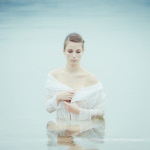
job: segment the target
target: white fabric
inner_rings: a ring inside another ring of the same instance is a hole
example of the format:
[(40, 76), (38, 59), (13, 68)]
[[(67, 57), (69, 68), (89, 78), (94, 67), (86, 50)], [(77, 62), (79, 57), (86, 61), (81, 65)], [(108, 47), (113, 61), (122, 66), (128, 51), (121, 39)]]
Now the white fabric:
[(71, 101), (71, 103), (77, 103), (80, 108), (80, 113), (78, 114), (68, 112), (64, 105), (63, 101), (60, 101), (59, 105), (57, 106), (56, 94), (61, 91), (67, 90), (68, 91), (72, 91), (73, 89), (67, 85), (62, 83), (55, 79), (55, 77), (49, 71), (48, 76), (46, 82), (45, 88), (46, 90), (46, 110), (51, 113), (54, 111), (57, 111), (56, 116), (57, 119), (70, 120), (91, 120), (92, 117), (97, 116), (103, 117), (105, 112), (105, 94), (103, 91), (103, 87), (100, 81), (97, 83), (93, 85), (89, 86), (77, 91), (74, 95)]

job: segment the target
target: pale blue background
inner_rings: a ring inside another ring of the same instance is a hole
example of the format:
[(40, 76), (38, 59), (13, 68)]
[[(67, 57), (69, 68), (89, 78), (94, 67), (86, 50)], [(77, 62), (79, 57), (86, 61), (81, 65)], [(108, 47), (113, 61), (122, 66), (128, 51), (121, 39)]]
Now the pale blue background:
[[(0, 145), (0, 149), (47, 149), (45, 127), (47, 122), (52, 116), (45, 110), (44, 87), (48, 72), (51, 70), (64, 66), (66, 62), (65, 58), (62, 52), (64, 39), (71, 32), (76, 32), (82, 35), (85, 42), (85, 53), (81, 61), (81, 65), (86, 69), (96, 75), (102, 83), (106, 94), (106, 113), (105, 117), (106, 125), (106, 139), (123, 138), (130, 139), (125, 142), (113, 142), (109, 145), (107, 142), (103, 144), (103, 149), (115, 149), (126, 145), (126, 148), (137, 149), (139, 148), (150, 149), (150, 122), (149, 118), (150, 110), (150, 98), (149, 94), (150, 86), (150, 72), (149, 68), (150, 60), (149, 58), (150, 54), (150, 0), (108, 0), (104, 1), (100, 0), (82, 0), (78, 1), (68, 0), (28, 0), (24, 1), (14, 0), (0, 0), (0, 84)], [(132, 139), (140, 140), (135, 142), (129, 140)]]

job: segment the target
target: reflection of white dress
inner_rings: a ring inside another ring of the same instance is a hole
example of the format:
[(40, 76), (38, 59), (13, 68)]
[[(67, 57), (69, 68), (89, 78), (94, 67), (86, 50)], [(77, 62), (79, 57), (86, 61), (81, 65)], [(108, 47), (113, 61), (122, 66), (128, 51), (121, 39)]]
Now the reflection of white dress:
[[(102, 117), (101, 119), (97, 118), (99, 119), (93, 119), (89, 121), (88, 120), (84, 121), (75, 121), (77, 122), (76, 125), (72, 125), (72, 121), (67, 122), (67, 121), (60, 120), (56, 120), (56, 122), (50, 121), (48, 121), (46, 129), (47, 134), (48, 138), (48, 146), (50, 146), (49, 149), (52, 149), (51, 145), (52, 146), (57, 146), (68, 145), (73, 146), (78, 145), (85, 149), (85, 148), (87, 149), (91, 148), (88, 146), (92, 146), (91, 149), (95, 148), (100, 146), (100, 144), (104, 143), (105, 131), (105, 121)], [(67, 137), (73, 138), (70, 140), (67, 139)], [(73, 148), (74, 147), (70, 148), (73, 149)], [(60, 138), (62, 139), (59, 139)], [(61, 150), (61, 147), (60, 148)]]
[(94, 116), (98, 116), (103, 117), (103, 116), (105, 112), (105, 103), (104, 98), (105, 100), (105, 94), (103, 91), (103, 87), (100, 81), (98, 81), (98, 83), (92, 85), (84, 88), (76, 92), (73, 97), (71, 101), (71, 103), (76, 102), (80, 108), (80, 114), (71, 113), (67, 111), (62, 100), (57, 107), (56, 95), (58, 92), (66, 90), (68, 91), (72, 91), (73, 89), (65, 84), (62, 83), (55, 79), (53, 75), (49, 71), (45, 87), (46, 89), (46, 107), (47, 111), (51, 113), (52, 112), (57, 110), (57, 119), (72, 120), (92, 120), (90, 119)]

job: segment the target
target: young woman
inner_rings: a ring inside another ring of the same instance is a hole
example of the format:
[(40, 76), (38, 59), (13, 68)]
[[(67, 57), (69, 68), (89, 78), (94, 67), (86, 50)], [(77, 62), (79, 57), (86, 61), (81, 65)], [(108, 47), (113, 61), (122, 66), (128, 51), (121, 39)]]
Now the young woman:
[(105, 111), (105, 95), (103, 91), (103, 87), (101, 83), (95, 75), (89, 72), (80, 66), (80, 61), (84, 53), (84, 41), (79, 33), (70, 33), (66, 38), (64, 42), (64, 45), (63, 52), (65, 56), (67, 61), (65, 66), (61, 68), (59, 68), (49, 72), (48, 75), (45, 88), (46, 88), (46, 108), (48, 112), (52, 113), (53, 111), (57, 111), (57, 116), (56, 117), (57, 119), (70, 120), (89, 120), (96, 116), (102, 117), (103, 118)]

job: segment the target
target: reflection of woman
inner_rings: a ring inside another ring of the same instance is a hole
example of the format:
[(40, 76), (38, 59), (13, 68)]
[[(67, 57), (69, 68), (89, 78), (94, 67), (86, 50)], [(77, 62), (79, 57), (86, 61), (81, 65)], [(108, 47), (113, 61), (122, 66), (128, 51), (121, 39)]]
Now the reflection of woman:
[(66, 122), (62, 120), (57, 120), (56, 123), (51, 121), (50, 120), (47, 124), (47, 130), (48, 142), (48, 146), (59, 146), (63, 145), (70, 146), (78, 147), (78, 149), (89, 148), (90, 145), (92, 147), (90, 148), (95, 148), (97, 144), (99, 147), (99, 144), (104, 142), (105, 128), (105, 121), (102, 117), (101, 119), (95, 118), (97, 119), (93, 119), (90, 121), (81, 121), (77, 123), (75, 124), (77, 125), (72, 125), (71, 122)]
[(102, 117), (104, 116), (105, 108), (105, 100), (104, 102), (105, 95), (103, 91), (103, 87), (101, 83), (94, 74), (91, 73), (84, 69), (80, 66), (80, 61), (82, 56), (84, 52), (84, 41), (80, 35), (76, 33), (71, 33), (65, 39), (63, 52), (66, 57), (67, 61), (66, 66), (52, 71), (48, 73), (48, 75), (46, 83), (46, 107), (47, 111), (51, 113), (52, 112), (56, 110), (57, 110), (57, 118), (59, 119), (72, 120), (90, 120), (92, 117), (97, 116)]

